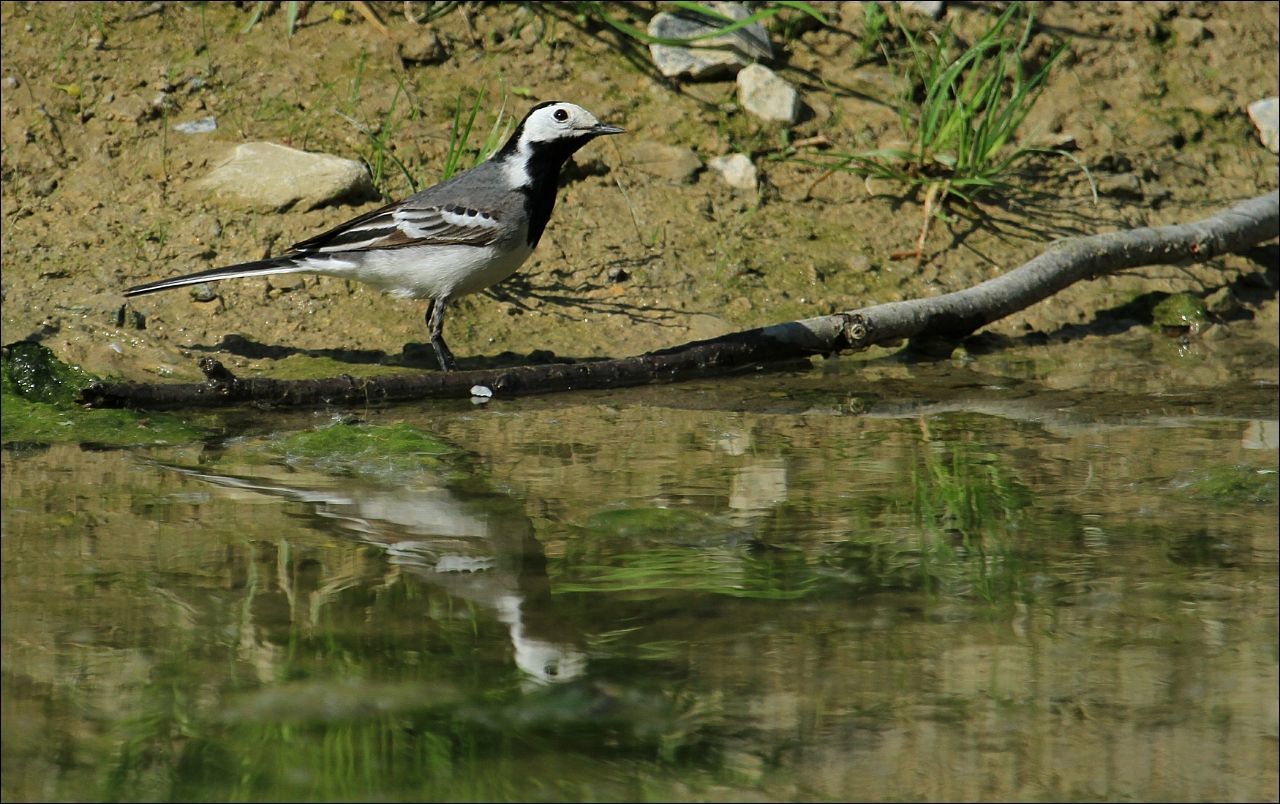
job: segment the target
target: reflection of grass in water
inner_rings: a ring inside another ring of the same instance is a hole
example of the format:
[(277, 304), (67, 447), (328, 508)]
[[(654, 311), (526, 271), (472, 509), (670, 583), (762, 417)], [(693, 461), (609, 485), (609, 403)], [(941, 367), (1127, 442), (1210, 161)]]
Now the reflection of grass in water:
[(269, 445), (269, 449), (290, 461), (305, 463), (327, 473), (342, 476), (375, 476), (393, 480), (422, 471), (437, 472), (450, 468), (450, 462), (460, 457), (459, 449), (407, 424), (385, 426), (341, 424), (291, 434)]
[(744, 556), (725, 550), (713, 550), (689, 547), (655, 547), (641, 551), (610, 554), (608, 564), (573, 562), (571, 575), (557, 579), (553, 589), (557, 593), (597, 592), (619, 593), (683, 591), (762, 599), (795, 599), (811, 594), (819, 580), (805, 564), (803, 556), (797, 552), (790, 562)]
[[(578, 790), (586, 770), (601, 761), (636, 761), (656, 783), (672, 773), (681, 778), (691, 769), (716, 774), (720, 759), (709, 723), (720, 714), (717, 698), (649, 685), (560, 685), (523, 693), (491, 686), (469, 699), (406, 701), (410, 689), (432, 684), (392, 684), (330, 679), (263, 689), (281, 700), (257, 715), (251, 705), (262, 693), (250, 693), (248, 705), (233, 707), (198, 705), (196, 695), (182, 694), (179, 684), (160, 684), (147, 690), (156, 711), (136, 720), (103, 791), (106, 799), (225, 800), (353, 800), (384, 797), (429, 800), (528, 800), (533, 789), (552, 799), (602, 795), (601, 789)], [(298, 647), (326, 653), (330, 667), (351, 662), (350, 652), (310, 643)], [(441, 671), (426, 656), (417, 678), (432, 677)], [(301, 692), (296, 711), (284, 710), (287, 695)], [(554, 757), (535, 748), (554, 744)], [(390, 709), (377, 703), (391, 697)], [(373, 667), (354, 672), (373, 675)]]
[(1210, 501), (1218, 505), (1232, 505), (1244, 503), (1275, 504), (1280, 486), (1280, 475), (1273, 469), (1264, 470), (1242, 465), (1228, 465), (1199, 470), (1198, 475), (1190, 484), (1190, 490), (1193, 496)]
[[(303, 569), (317, 560), (315, 551), (292, 551), (284, 541), (277, 551), (256, 549), (242, 588), (226, 596), (212, 621), (184, 631), (162, 647), (130, 702), (125, 720), (114, 722), (101, 746), (103, 775), (89, 791), (74, 791), (65, 798), (184, 800), (358, 800), (374, 798), (437, 800), (630, 799), (631, 789), (582, 788), (582, 780), (602, 762), (634, 763), (646, 780), (663, 790), (701, 775), (724, 776), (714, 722), (719, 713), (718, 698), (643, 679), (621, 684), (575, 683), (528, 689), (502, 649), (475, 630), (494, 623), (454, 608), (449, 594), (427, 593), (403, 576), (371, 597), (367, 584), (354, 584), (332, 594), (324, 612), (275, 611), (286, 600), (313, 600), (327, 578)], [(387, 628), (386, 622), (418, 622), (432, 620), (430, 628)], [(225, 662), (233, 668), (229, 676), (215, 668)]]
[[(742, 538), (712, 516), (688, 509), (628, 509), (597, 513), (586, 522), (584, 538), (573, 540), (557, 562), (561, 568), (553, 585), (556, 593), (612, 593), (647, 596), (679, 591), (758, 599), (797, 599), (838, 589), (848, 592), (906, 591), (971, 596), (993, 603), (1010, 599), (1023, 587), (1024, 551), (1017, 537), (1021, 514), (1031, 503), (1031, 494), (1004, 465), (1000, 456), (958, 438), (926, 440), (905, 482), (886, 492), (866, 494), (853, 501), (849, 516), (849, 537), (823, 549), (750, 551), (738, 545)], [(809, 516), (803, 508), (778, 510), (782, 521)], [(798, 526), (780, 522), (783, 533)]]
[[(998, 455), (983, 452), (966, 443), (949, 439), (944, 442), (926, 441), (920, 459), (911, 473), (910, 483), (896, 499), (877, 498), (876, 504), (908, 514), (912, 526), (908, 537), (901, 528), (886, 533), (867, 523), (867, 530), (838, 545), (823, 561), (842, 583), (860, 591), (920, 591), (941, 595), (974, 595), (991, 603), (1013, 597), (1022, 586), (1023, 566), (1020, 547), (1015, 541), (1020, 512), (1031, 504), (1030, 492), (1002, 465)], [(863, 523), (879, 522), (880, 516), (859, 516)], [(934, 449), (943, 442), (947, 449)]]
[(664, 593), (672, 591), (695, 592), (761, 599), (795, 599), (812, 593), (819, 582), (799, 550), (753, 554), (726, 545), (736, 541), (728, 526), (708, 514), (688, 508), (649, 507), (600, 511), (588, 518), (582, 529), (582, 538), (574, 540), (559, 562), (563, 570), (553, 586), (556, 592)]

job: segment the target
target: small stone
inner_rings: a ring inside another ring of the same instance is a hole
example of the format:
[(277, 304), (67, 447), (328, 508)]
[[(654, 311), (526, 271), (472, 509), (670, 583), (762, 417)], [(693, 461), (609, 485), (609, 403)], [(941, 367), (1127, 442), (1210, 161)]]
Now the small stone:
[(768, 68), (758, 64), (753, 64), (741, 70), (737, 75), (738, 96), (741, 104), (749, 113), (766, 120), (793, 124), (799, 116), (800, 104), (799, 94), (791, 85)]
[(924, 16), (934, 20), (940, 20), (945, 12), (945, 4), (939, 0), (928, 0), (924, 1), (914, 0), (900, 0), (897, 5), (903, 10), (918, 15)]
[(186, 134), (194, 134), (209, 133), (215, 131), (217, 127), (216, 118), (211, 116), (178, 124), (173, 126), (174, 131)]
[(156, 113), (163, 113), (173, 109), (175, 104), (169, 92), (163, 91), (156, 94), (151, 101), (151, 105)]
[(1046, 144), (1049, 148), (1057, 150), (1072, 152), (1079, 149), (1078, 141), (1074, 134), (1064, 132), (1055, 135), (1050, 138)]
[(193, 190), (209, 194), (214, 200), (236, 206), (264, 207), (279, 210), (297, 207), (305, 211), (341, 200), (364, 200), (376, 197), (367, 168), (359, 162), (325, 154), (305, 152), (269, 142), (253, 142), (239, 145), (205, 177), (192, 184)]
[(11, 75), (9, 76), (5, 76), (0, 84), (4, 89), (9, 90), (17, 88), (20, 84), (20, 83), (17, 77)]
[(756, 168), (748, 157), (742, 153), (712, 158), (708, 164), (710, 168), (720, 174), (726, 183), (736, 189), (751, 191), (756, 191), (758, 184), (758, 177)]
[(1197, 45), (1213, 36), (1202, 21), (1189, 18), (1177, 17), (1170, 24), (1179, 44), (1192, 46)]
[[(697, 41), (705, 47), (692, 48), (658, 44), (650, 44), (651, 57), (659, 70), (666, 77), (687, 77), (693, 80), (706, 80), (732, 74), (754, 59), (770, 61), (774, 57), (767, 32), (761, 23), (756, 22), (725, 35)], [(705, 16), (692, 13), (676, 13), (662, 12), (651, 18), (647, 31), (650, 36), (668, 39), (686, 39), (715, 31), (720, 26)], [(743, 4), (732, 2), (707, 2), (706, 7), (735, 20), (743, 20), (751, 14)]]
[(1274, 153), (1280, 153), (1280, 97), (1270, 97), (1253, 102), (1248, 107), (1248, 114), (1258, 130), (1261, 142)]
[(1144, 197), (1141, 183), (1137, 175), (1133, 173), (1120, 174), (1100, 177), (1097, 182), (1097, 190), (1099, 195), (1132, 200), (1139, 200)]
[(131, 308), (126, 304), (120, 307), (117, 312), (115, 318), (115, 322), (116, 326), (130, 329), (145, 330), (146, 326), (146, 320), (144, 315), (140, 312)]
[(398, 51), (402, 61), (413, 64), (430, 65), (441, 64), (447, 60), (449, 56), (447, 48), (439, 36), (434, 31), (424, 28), (421, 32), (411, 37), (399, 45)]
[(210, 283), (201, 283), (190, 288), (189, 292), (190, 298), (194, 301), (204, 303), (211, 302), (217, 299), (218, 295)]
[(1191, 100), (1188, 104), (1188, 108), (1206, 118), (1217, 118), (1223, 116), (1227, 110), (1227, 105), (1221, 97), (1213, 95), (1202, 95)]
[(130, 95), (125, 97), (118, 98), (109, 104), (107, 111), (107, 116), (112, 119), (128, 123), (139, 123), (154, 116), (158, 110), (136, 95)]
[(664, 179), (674, 184), (690, 184), (703, 166), (696, 154), (690, 148), (651, 141), (642, 141), (632, 145), (627, 152), (628, 162), (631, 166), (653, 176)]
[(191, 228), (196, 238), (199, 242), (206, 242), (218, 239), (222, 234), (223, 228), (219, 220), (211, 215), (199, 215), (191, 220)]

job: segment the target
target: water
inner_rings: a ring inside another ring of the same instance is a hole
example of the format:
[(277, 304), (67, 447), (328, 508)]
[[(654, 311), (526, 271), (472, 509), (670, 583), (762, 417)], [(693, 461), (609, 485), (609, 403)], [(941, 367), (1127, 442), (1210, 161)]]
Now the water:
[(867, 368), (840, 360), (822, 372), (631, 392), (356, 412), (371, 426), (406, 424), (461, 448), (446, 458), (331, 460), (280, 450), (278, 435), (328, 425), (331, 413), (228, 419), (227, 433), (200, 444), (145, 451), (13, 447), (3, 452), (3, 789), (4, 799), (473, 799), (477, 800), (1272, 799), (1277, 798), (1277, 420), (1274, 380), (1148, 388), (1130, 371), (1132, 393), (1084, 393), (1025, 368)]

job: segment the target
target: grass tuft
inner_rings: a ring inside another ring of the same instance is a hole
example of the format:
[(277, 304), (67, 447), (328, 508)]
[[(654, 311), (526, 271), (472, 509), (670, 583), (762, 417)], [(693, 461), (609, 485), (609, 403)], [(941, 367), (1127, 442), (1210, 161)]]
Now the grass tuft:
[(463, 168), (465, 158), (470, 154), (468, 168), (477, 165), (488, 159), (508, 139), (515, 121), (506, 114), (506, 100), (505, 95), (492, 125), (480, 145), (474, 147), (469, 145), (479, 110), (485, 95), (483, 87), (477, 94), (464, 121), (462, 92), (457, 98), (449, 143), (442, 169), (441, 181), (446, 180)]
[(1021, 3), (1013, 3), (973, 45), (958, 53), (956, 39), (949, 26), (939, 34), (917, 35), (899, 24), (897, 28), (907, 45), (896, 53), (891, 53), (881, 37), (880, 43), (890, 64), (905, 62), (906, 85), (898, 106), (901, 127), (910, 144), (904, 148), (886, 148), (850, 153), (834, 153), (821, 165), (831, 172), (840, 171), (899, 183), (926, 193), (926, 218), (952, 200), (971, 204), (983, 193), (1008, 193), (1024, 189), (1017, 178), (1021, 164), (1035, 154), (1061, 155), (1075, 162), (1084, 172), (1093, 189), (1093, 179), (1084, 165), (1064, 150), (1028, 146), (1014, 137), (1044, 90), (1049, 75), (1067, 51), (1068, 42), (1058, 43), (1035, 72), (1029, 72), (1023, 61), (1034, 25), (1034, 14)]

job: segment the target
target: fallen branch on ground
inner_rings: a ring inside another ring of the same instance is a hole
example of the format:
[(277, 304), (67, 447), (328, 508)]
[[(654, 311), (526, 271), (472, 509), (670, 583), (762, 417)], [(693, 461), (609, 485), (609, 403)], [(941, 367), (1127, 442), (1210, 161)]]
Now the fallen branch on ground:
[(186, 384), (96, 383), (82, 391), (81, 402), (96, 407), (126, 407), (144, 409), (235, 406), (250, 403), (289, 406), (328, 404), (362, 404), (436, 398), (467, 398), (475, 386), (483, 386), (499, 397), (599, 388), (614, 388), (725, 374), (753, 366), (919, 338), (959, 339), (1079, 282), (1139, 266), (1208, 260), (1219, 255), (1244, 250), (1280, 235), (1280, 193), (1274, 192), (1241, 203), (1204, 221), (1065, 239), (1019, 268), (970, 288), (931, 298), (883, 304), (857, 310), (754, 329), (629, 358), (445, 373), (434, 372), (386, 377), (305, 380), (237, 379), (212, 358), (200, 361), (207, 382)]

